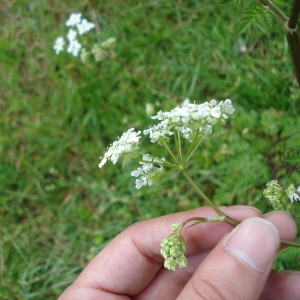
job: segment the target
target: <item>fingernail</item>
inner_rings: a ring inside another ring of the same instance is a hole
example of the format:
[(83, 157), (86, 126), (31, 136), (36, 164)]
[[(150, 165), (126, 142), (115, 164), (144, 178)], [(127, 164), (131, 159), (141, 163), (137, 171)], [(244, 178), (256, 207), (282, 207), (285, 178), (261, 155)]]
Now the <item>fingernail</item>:
[(272, 223), (264, 219), (253, 217), (245, 220), (230, 233), (225, 243), (226, 249), (231, 255), (244, 262), (254, 269), (260, 272), (264, 272), (272, 264), (279, 247), (280, 241), (277, 229)]
[(256, 210), (260, 215), (261, 213), (261, 212), (258, 208), (246, 205), (234, 205), (236, 206), (232, 206), (231, 208), (238, 209), (251, 209)]

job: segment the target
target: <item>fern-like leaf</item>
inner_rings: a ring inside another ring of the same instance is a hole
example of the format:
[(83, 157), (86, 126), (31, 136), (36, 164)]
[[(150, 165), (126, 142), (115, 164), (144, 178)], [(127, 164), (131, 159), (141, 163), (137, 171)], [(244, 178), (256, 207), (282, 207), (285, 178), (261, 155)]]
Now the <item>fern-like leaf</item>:
[(295, 156), (291, 156), (285, 159), (284, 160), (284, 161), (297, 166), (300, 166), (300, 155), (293, 155)]
[(253, 2), (253, 0), (223, 0), (219, 3), (222, 5), (227, 6), (225, 7), (235, 8), (239, 6), (247, 6), (251, 3), (249, 2)]
[(269, 11), (263, 7), (261, 3), (256, 2), (252, 2), (248, 7), (246, 7), (236, 30), (233, 35), (233, 37), (237, 36), (248, 31), (250, 28), (255, 27), (253, 28), (258, 28), (264, 32), (267, 33), (272, 23), (272, 17)]

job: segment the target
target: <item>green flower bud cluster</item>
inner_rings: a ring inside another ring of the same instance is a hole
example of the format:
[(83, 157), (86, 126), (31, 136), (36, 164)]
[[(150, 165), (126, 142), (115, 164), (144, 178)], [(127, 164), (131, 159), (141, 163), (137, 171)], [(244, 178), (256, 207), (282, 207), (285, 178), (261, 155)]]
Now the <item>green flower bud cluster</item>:
[(161, 251), (160, 251), (165, 260), (164, 265), (165, 268), (175, 271), (176, 267), (177, 266), (181, 267), (182, 268), (186, 267), (187, 263), (187, 259), (184, 254), (185, 248), (184, 240), (183, 239), (180, 233), (178, 233), (181, 227), (181, 223), (173, 223), (172, 225), (172, 229), (173, 233), (166, 238), (161, 242)]
[(94, 56), (96, 61), (101, 61), (105, 59), (106, 58), (113, 58), (115, 55), (113, 49), (116, 43), (116, 38), (112, 37), (113, 38), (110, 38), (100, 44), (94, 44), (94, 45), (91, 51)]
[(277, 180), (272, 180), (267, 184), (267, 188), (264, 190), (263, 194), (270, 202), (275, 210), (284, 210), (290, 212), (292, 212), (294, 205), (293, 207), (293, 202), (294, 198), (297, 201), (295, 196), (297, 195), (295, 186), (292, 184), (287, 188), (285, 188), (278, 184)]
[(116, 42), (116, 38), (113, 37), (108, 39), (101, 43), (97, 43), (93, 45), (93, 46), (90, 51), (86, 48), (82, 48), (80, 55), (81, 61), (85, 64), (89, 63), (91, 61), (92, 57), (98, 62), (103, 60), (107, 58), (111, 58), (112, 60), (115, 56), (115, 53), (113, 49), (115, 46)]

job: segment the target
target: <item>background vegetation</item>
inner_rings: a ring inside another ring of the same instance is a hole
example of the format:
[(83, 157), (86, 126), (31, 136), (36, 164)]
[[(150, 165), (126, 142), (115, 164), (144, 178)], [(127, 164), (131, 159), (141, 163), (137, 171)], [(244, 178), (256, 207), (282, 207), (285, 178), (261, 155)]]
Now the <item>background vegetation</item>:
[[(287, 158), (299, 153), (299, 101), (300, 97), (283, 31), (275, 22), (269, 35), (257, 31), (232, 39), (240, 12), (220, 6), (217, 1), (121, 0), (100, 1), (4, 0), (1, 5), (0, 70), (0, 123), (0, 299), (54, 299), (70, 284), (90, 259), (118, 233), (136, 221), (196, 207), (203, 204), (183, 178), (173, 184), (175, 177), (165, 179), (159, 185), (137, 191), (134, 187), (134, 178), (130, 177), (131, 169), (107, 164), (103, 170), (98, 168), (99, 158), (114, 139), (130, 127), (142, 129), (152, 123), (145, 109), (151, 105), (154, 111), (170, 109), (188, 96), (199, 103), (214, 98), (219, 100), (231, 98), (238, 111), (225, 128), (219, 128), (195, 158), (190, 174), (216, 203), (225, 205), (244, 204), (254, 205), (265, 212), (271, 209), (261, 193), (269, 179), (278, 179), (283, 184), (300, 183), (299, 167), (288, 162)], [(80, 60), (67, 54), (55, 55), (52, 48), (55, 38), (66, 33), (65, 21), (71, 12), (82, 12), (85, 18), (98, 24), (98, 35), (91, 33), (90, 38), (104, 40), (110, 37), (117, 37), (116, 56), (169, 91), (174, 97), (167, 96), (159, 90), (113, 61), (108, 60), (92, 65), (83, 65)], [(296, 248), (282, 252), (276, 264), (277, 268), (299, 268), (300, 252)]]

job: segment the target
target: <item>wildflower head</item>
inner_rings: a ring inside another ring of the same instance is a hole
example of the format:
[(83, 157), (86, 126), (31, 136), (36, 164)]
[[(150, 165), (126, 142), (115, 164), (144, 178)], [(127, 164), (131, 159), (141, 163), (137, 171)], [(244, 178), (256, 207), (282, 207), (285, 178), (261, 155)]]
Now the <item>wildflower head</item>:
[(181, 268), (182, 268), (186, 267), (187, 263), (187, 259), (184, 254), (185, 248), (184, 240), (183, 239), (180, 233), (172, 233), (169, 237), (165, 238), (161, 243), (161, 249), (160, 251), (165, 260), (164, 265), (167, 269), (175, 271), (177, 265)]
[(285, 210), (291, 212), (292, 212), (293, 208), (293, 202), (295, 201), (300, 202), (300, 198), (299, 191), (300, 193), (300, 188), (296, 189), (294, 185), (292, 184), (287, 188), (285, 188), (278, 184), (277, 180), (274, 180), (267, 183), (267, 187), (264, 191), (263, 194), (270, 202), (275, 210)]
[[(167, 161), (163, 158), (159, 159), (149, 155), (145, 155), (139, 151), (140, 132), (135, 132), (133, 128), (124, 133), (121, 137), (110, 146), (99, 164), (100, 169), (110, 159), (114, 164), (118, 161), (119, 157), (123, 157), (123, 165), (133, 158), (139, 161), (141, 166), (131, 172), (131, 175), (136, 178), (135, 185), (137, 189), (147, 185), (151, 186), (155, 182), (161, 178), (164, 173), (164, 167), (169, 168), (165, 173), (169, 173), (178, 170), (183, 170), (192, 154), (202, 142), (203, 138), (212, 132), (212, 126), (220, 120), (223, 121), (235, 111), (231, 104), (231, 100), (227, 99), (218, 103), (215, 99), (198, 105), (185, 101), (183, 105), (175, 108), (168, 112), (164, 112), (160, 111), (153, 119), (160, 121), (159, 123), (143, 131), (143, 134), (150, 137), (150, 141), (165, 147), (168, 152), (175, 163)], [(190, 141), (196, 141), (192, 145), (189, 155), (184, 158), (181, 151), (181, 139), (177, 137), (180, 133)], [(102, 56), (105, 51), (110, 51), (110, 49), (104, 50), (97, 43), (98, 50), (92, 49), (94, 56), (99, 55), (99, 61), (103, 58)], [(167, 144), (175, 132), (175, 141), (177, 153), (173, 153)], [(107, 48), (114, 40), (107, 42)], [(88, 56), (89, 52), (85, 52), (84, 59)], [(136, 159), (139, 155), (143, 156), (142, 159)]]
[(71, 13), (65, 24), (66, 26), (70, 27), (75, 26), (79, 24), (80, 24), (82, 15), (81, 13)]
[[(162, 175), (164, 171), (163, 166), (161, 165), (165, 160), (164, 158), (160, 159), (156, 158), (154, 159), (147, 155), (145, 155), (140, 163), (142, 166), (138, 168), (138, 169), (131, 172), (132, 176), (137, 178), (135, 182), (135, 185), (137, 189), (139, 189), (143, 186), (149, 185), (150, 187), (155, 181), (159, 180)], [(148, 162), (144, 161), (149, 161), (149, 164)]]
[(164, 142), (168, 141), (169, 137), (172, 133), (173, 129), (175, 129), (182, 133), (183, 137), (190, 141), (191, 141), (196, 137), (204, 137), (212, 132), (212, 126), (219, 121), (223, 122), (229, 115), (233, 114), (235, 110), (232, 106), (231, 99), (226, 99), (228, 100), (218, 102), (214, 100), (200, 104), (184, 102), (182, 106), (178, 106), (170, 111), (166, 112), (161, 111), (156, 115), (151, 118), (161, 121), (158, 125), (151, 127), (143, 132), (146, 134), (150, 134), (151, 142), (161, 144)]
[(69, 27), (66, 37), (59, 37), (55, 40), (53, 48), (56, 54), (58, 54), (64, 50), (64, 47), (66, 43), (65, 40), (69, 41), (68, 42), (68, 45), (66, 51), (72, 55), (76, 57), (80, 52), (82, 48), (82, 44), (78, 41), (77, 36), (78, 35), (82, 35), (86, 33), (96, 26), (95, 25), (95, 24), (86, 20), (87, 19), (82, 19), (82, 14), (80, 13), (72, 13), (69, 17), (65, 23), (66, 26)]
[(133, 127), (127, 131), (128, 132), (123, 133), (121, 137), (110, 146), (101, 161), (99, 165), (100, 169), (107, 161), (107, 160), (111, 160), (115, 165), (116, 163), (120, 157), (123, 157), (123, 164), (125, 164), (130, 160), (138, 156), (139, 145), (140, 137), (140, 131), (136, 132)]
[(55, 40), (53, 48), (56, 54), (58, 54), (64, 50), (65, 42), (64, 38), (62, 37), (57, 37), (59, 38), (55, 38), (57, 39)]

